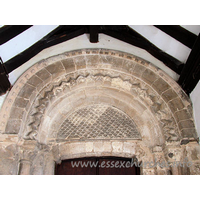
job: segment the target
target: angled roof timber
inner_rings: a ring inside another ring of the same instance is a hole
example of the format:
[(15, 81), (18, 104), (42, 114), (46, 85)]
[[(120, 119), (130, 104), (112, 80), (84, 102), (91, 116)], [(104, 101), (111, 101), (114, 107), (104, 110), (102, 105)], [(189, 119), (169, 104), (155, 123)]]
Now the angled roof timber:
[(190, 54), (182, 71), (179, 79), (178, 82), (188, 95), (194, 89), (200, 78), (200, 33), (197, 38)]
[[(74, 26), (72, 25), (61, 25), (46, 36), (30, 47), (21, 53), (6, 62), (5, 65), (7, 72), (9, 73), (20, 66), (27, 61), (44, 49), (63, 42), (81, 35), (86, 33), (90, 33), (90, 42), (98, 42), (98, 37), (99, 33), (105, 34), (115, 38), (132, 45), (142, 48), (161, 61), (178, 74), (182, 74), (179, 80), (179, 84), (183, 87), (186, 92), (191, 91), (195, 87), (198, 77), (199, 77), (198, 72), (199, 66), (198, 68), (199, 57), (200, 57), (198, 53), (199, 49), (198, 47), (199, 43), (199, 38), (196, 42), (193, 48), (186, 64), (185, 65), (181, 62), (175, 58), (164, 52), (158, 48), (145, 38), (135, 31), (127, 26), (123, 25), (79, 25)], [(195, 66), (192, 71), (188, 72), (188, 68), (189, 64), (191, 66)], [(196, 76), (195, 80), (190, 78)], [(187, 77), (185, 76), (189, 74), (187, 73), (192, 73)], [(195, 58), (195, 64), (193, 63)]]
[(3, 26), (0, 30), (0, 45), (1, 45), (13, 38), (26, 30), (32, 26), (30, 25), (5, 25), (7, 26)]
[(197, 36), (191, 32), (185, 29), (180, 26), (176, 25), (156, 25), (154, 26), (167, 34), (180, 42), (191, 49), (192, 49), (195, 42), (197, 38)]

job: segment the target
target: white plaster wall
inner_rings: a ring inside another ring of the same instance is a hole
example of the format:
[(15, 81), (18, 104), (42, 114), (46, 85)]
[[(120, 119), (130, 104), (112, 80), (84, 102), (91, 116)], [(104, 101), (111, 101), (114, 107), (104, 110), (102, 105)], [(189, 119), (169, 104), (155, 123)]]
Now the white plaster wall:
[(172, 56), (176, 58), (182, 62), (185, 63), (191, 51), (191, 49), (181, 43), (167, 34), (152, 25), (130, 25), (131, 28), (140, 34), (147, 39), (156, 46), (163, 51)]
[(22, 52), (31, 46), (46, 35), (53, 30), (59, 26), (55, 25), (48, 25), (44, 26), (40, 25), (35, 25), (13, 38), (7, 42), (1, 45), (0, 46), (0, 55), (4, 63), (10, 59), (18, 54)]
[(195, 34), (196, 35), (198, 35), (200, 32), (200, 25), (181, 25), (182, 27)]

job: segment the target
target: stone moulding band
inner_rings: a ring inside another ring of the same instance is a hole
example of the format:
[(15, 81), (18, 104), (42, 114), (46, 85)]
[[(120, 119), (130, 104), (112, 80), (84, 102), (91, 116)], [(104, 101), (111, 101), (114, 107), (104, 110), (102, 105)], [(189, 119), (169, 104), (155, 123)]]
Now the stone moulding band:
[[(112, 72), (112, 77), (110, 73), (110, 75), (106, 75), (100, 74), (97, 70), (95, 75), (89, 74), (93, 71), (89, 70), (90, 71), (81, 71), (79, 75), (75, 78), (71, 78), (75, 74), (70, 74), (62, 81), (53, 84), (48, 86), (42, 93), (44, 94), (41, 98), (40, 94), (33, 104), (35, 106), (31, 110), (28, 116), (28, 123), (24, 126), (29, 130), (26, 133), (25, 137), (30, 136), (36, 138), (37, 136), (42, 117), (45, 115), (46, 108), (56, 100), (55, 97), (60, 97), (66, 93), (73, 90), (74, 87), (78, 87), (79, 83), (81, 88), (84, 83), (88, 86), (91, 82), (95, 85), (97, 81), (100, 85), (98, 86), (104, 87), (107, 82), (110, 82), (110, 86), (112, 86), (112, 88), (121, 89), (127, 92), (132, 92), (131, 96), (139, 96), (141, 101), (145, 100), (146, 104), (150, 107), (160, 122), (164, 122), (162, 124), (163, 130), (167, 139), (174, 137), (177, 141), (178, 136), (177, 134), (178, 130), (176, 129), (175, 122), (169, 110), (163, 101), (158, 97), (156, 97), (155, 93), (151, 93), (147, 86), (143, 84), (136, 79), (132, 78), (124, 80), (118, 76), (116, 76), (115, 72)], [(109, 74), (109, 72), (104, 71), (105, 74)], [(84, 77), (83, 74), (88, 74)]]
[[(1, 133), (25, 135), (29, 136), (32, 130), (37, 130), (47, 105), (44, 100), (52, 94), (54, 99), (59, 96), (59, 86), (67, 85), (72, 89), (78, 82), (83, 84), (84, 80), (95, 79), (94, 85), (100, 82), (106, 83), (105, 79), (109, 79), (110, 87), (119, 88), (138, 96), (139, 100), (144, 102), (158, 119), (163, 130), (166, 140), (196, 139), (197, 137), (193, 119), (192, 108), (190, 100), (177, 83), (173, 80), (161, 70), (154, 66), (150, 63), (142, 59), (126, 53), (117, 51), (102, 49), (83, 49), (58, 55), (39, 62), (27, 70), (17, 81), (8, 95), (1, 110), (0, 131)], [(61, 78), (70, 73), (72, 76), (70, 80), (61, 81)], [(31, 128), (28, 133), (23, 132), (26, 125)], [(139, 82), (132, 83), (130, 78), (128, 79), (125, 77), (131, 77)], [(92, 69), (98, 71), (98, 74), (91, 74)], [(33, 106), (39, 101), (41, 104), (37, 107)], [(80, 75), (85, 70), (89, 75), (84, 74)], [(107, 75), (112, 73), (116, 75), (114, 77)], [(29, 119), (25, 124), (23, 119)], [(110, 73), (105, 74), (106, 71)]]

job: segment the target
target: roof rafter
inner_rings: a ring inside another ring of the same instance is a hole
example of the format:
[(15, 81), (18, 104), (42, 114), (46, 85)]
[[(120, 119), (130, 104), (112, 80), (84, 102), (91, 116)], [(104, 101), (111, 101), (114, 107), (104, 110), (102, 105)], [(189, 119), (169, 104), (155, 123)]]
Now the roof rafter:
[(115, 38), (130, 44), (141, 48), (144, 49), (159, 60), (161, 61), (174, 71), (179, 74), (181, 73), (182, 68), (184, 64), (180, 61), (175, 58), (164, 52), (154, 45), (148, 40), (132, 29), (130, 27), (126, 26), (111, 26), (107, 25), (109, 26), (102, 26), (101, 28), (101, 32)]
[(4, 44), (6, 42), (15, 37), (26, 30), (32, 26), (33, 25), (5, 25), (7, 26), (3, 26), (0, 30), (0, 45)]
[(192, 50), (181, 73), (180, 77), (178, 81), (178, 82), (188, 95), (193, 90), (200, 79), (200, 34), (199, 34), (196, 40)]
[(197, 36), (191, 32), (185, 29), (178, 25), (153, 25), (157, 28), (169, 35), (183, 44), (191, 49), (192, 49), (193, 46), (197, 38)]
[(68, 28), (64, 26), (60, 26), (51, 32), (46, 36), (30, 47), (24, 51), (14, 57), (6, 62), (5, 63), (6, 68), (9, 74), (11, 72), (26, 62), (34, 56), (36, 55), (44, 49), (60, 43), (68, 40), (83, 34), (86, 32), (85, 29), (85, 27), (81, 26), (75, 26), (71, 27), (71, 26), (66, 30), (64, 29)]

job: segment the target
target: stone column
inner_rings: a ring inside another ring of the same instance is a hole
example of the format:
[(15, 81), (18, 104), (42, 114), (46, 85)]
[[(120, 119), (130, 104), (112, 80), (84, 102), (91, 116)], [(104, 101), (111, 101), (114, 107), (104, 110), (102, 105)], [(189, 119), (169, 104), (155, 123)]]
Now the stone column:
[(44, 175), (54, 175), (55, 171), (54, 173), (55, 167), (55, 162), (52, 154), (47, 154), (44, 159)]
[(22, 175), (30, 175), (31, 163), (29, 160), (21, 159), (19, 165), (19, 173), (17, 174)]
[(163, 153), (163, 148), (160, 146), (156, 146), (153, 148), (154, 158), (154, 165), (156, 170), (156, 174), (159, 175), (170, 175), (170, 167), (168, 162), (165, 158), (164, 151)]
[(19, 162), (18, 171), (18, 175), (31, 175), (32, 173), (32, 167), (34, 155), (35, 141), (23, 141), (23, 140), (18, 142), (18, 152), (19, 158), (18, 156)]
[(200, 146), (197, 142), (193, 141), (194, 142), (189, 142), (189, 143), (185, 145), (185, 149), (186, 155), (188, 160), (187, 165), (189, 165), (188, 168), (187, 173), (191, 175), (200, 175)]
[(140, 165), (141, 175), (156, 175), (156, 171), (153, 158), (151, 157), (143, 157), (142, 162), (141, 160)]
[(187, 174), (187, 167), (184, 163), (186, 157), (184, 155), (184, 147), (179, 144), (179, 142), (168, 142), (165, 151), (168, 163), (169, 163), (172, 176), (173, 175), (183, 175)]

